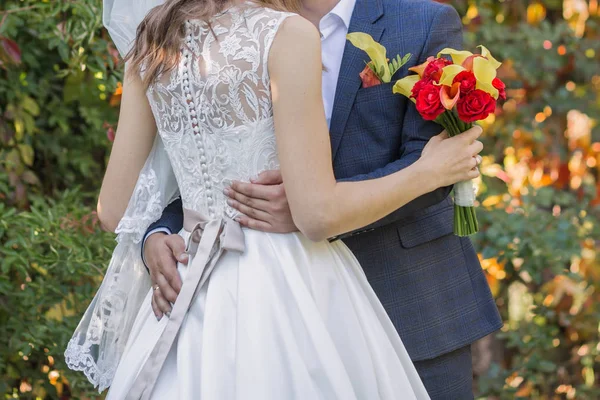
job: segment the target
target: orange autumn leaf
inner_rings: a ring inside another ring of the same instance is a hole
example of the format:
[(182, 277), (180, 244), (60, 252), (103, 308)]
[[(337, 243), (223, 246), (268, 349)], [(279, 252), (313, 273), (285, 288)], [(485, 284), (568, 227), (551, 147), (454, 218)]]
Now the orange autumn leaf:
[(122, 84), (121, 82), (117, 82), (117, 87), (115, 91), (111, 97), (109, 103), (111, 107), (115, 107), (119, 105), (121, 101), (122, 93), (123, 89)]
[(594, 199), (591, 204), (594, 206), (600, 205), (600, 183), (599, 181), (596, 185), (596, 195)]
[(530, 397), (533, 390), (533, 384), (530, 382), (526, 382), (524, 386), (523, 386), (516, 392), (515, 396), (517, 397), (526, 398)]

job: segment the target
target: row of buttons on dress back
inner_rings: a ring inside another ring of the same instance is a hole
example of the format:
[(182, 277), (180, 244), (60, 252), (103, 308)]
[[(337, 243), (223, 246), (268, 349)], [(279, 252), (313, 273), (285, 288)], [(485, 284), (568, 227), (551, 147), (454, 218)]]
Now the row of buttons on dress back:
[(194, 138), (197, 142), (200, 155), (201, 168), (202, 174), (208, 206), (209, 215), (211, 218), (215, 216), (214, 209), (214, 199), (212, 191), (212, 186), (208, 172), (207, 161), (205, 153), (204, 139), (200, 133), (200, 127), (197, 113), (190, 85), (189, 76), (191, 72), (192, 54), (190, 50), (193, 39), (192, 32), (193, 26), (190, 21), (186, 21), (186, 44), (183, 48), (183, 69), (182, 82), (183, 90), (194, 134)]

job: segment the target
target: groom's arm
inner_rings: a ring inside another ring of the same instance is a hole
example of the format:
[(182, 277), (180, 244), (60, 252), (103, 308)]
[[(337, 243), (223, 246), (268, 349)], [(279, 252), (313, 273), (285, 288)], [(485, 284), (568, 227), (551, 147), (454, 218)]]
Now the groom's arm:
[[(434, 122), (424, 120), (420, 115), (412, 102), (408, 101), (402, 131), (402, 146), (400, 150), (400, 158), (384, 167), (367, 174), (363, 174), (344, 179), (341, 181), (358, 181), (379, 178), (396, 172), (409, 166), (419, 159), (422, 151), (429, 140), (442, 131), (442, 127)], [(432, 21), (428, 36), (416, 65), (418, 65), (426, 61), (429, 56), (435, 56), (441, 50), (447, 47), (458, 49), (462, 48), (462, 23), (455, 9), (450, 6), (442, 6)], [(451, 187), (438, 189), (416, 199), (397, 210), (383, 219), (363, 229), (372, 229), (398, 221), (412, 214), (416, 211), (440, 203), (450, 194)]]
[[(142, 243), (141, 256), (150, 276), (153, 288), (152, 308), (158, 320), (164, 315), (169, 315), (180, 291), (182, 284), (177, 268), (177, 261), (187, 265), (187, 256), (185, 252), (185, 244), (182, 237), (174, 233), (178, 233), (183, 225), (183, 212), (181, 199), (177, 198), (164, 209), (160, 219), (151, 225), (145, 233)], [(148, 261), (145, 257), (145, 246), (148, 246)]]
[(141, 249), (142, 255), (142, 259), (146, 266), (146, 261), (144, 257), (144, 247), (149, 236), (155, 233), (161, 232), (167, 234), (178, 233), (183, 227), (183, 211), (181, 198), (178, 198), (170, 203), (164, 210), (159, 220), (158, 220), (149, 227), (144, 236)]

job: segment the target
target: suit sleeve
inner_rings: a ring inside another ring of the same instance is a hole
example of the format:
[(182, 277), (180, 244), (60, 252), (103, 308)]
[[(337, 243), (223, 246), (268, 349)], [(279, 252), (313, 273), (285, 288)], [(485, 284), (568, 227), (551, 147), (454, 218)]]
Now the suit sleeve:
[(183, 211), (181, 198), (178, 198), (170, 203), (164, 210), (159, 220), (150, 225), (143, 237), (141, 249), (142, 259), (145, 266), (146, 264), (144, 257), (144, 248), (146, 240), (150, 233), (153, 233), (157, 231), (167, 231), (170, 233), (178, 233), (183, 227)]
[[(396, 172), (409, 166), (419, 159), (422, 151), (429, 140), (442, 131), (442, 127), (434, 122), (426, 121), (420, 116), (412, 102), (408, 102), (402, 131), (402, 146), (400, 150), (400, 158), (384, 167), (367, 174), (358, 175), (341, 181), (359, 181), (379, 178)], [(453, 7), (446, 5), (440, 5), (440, 8), (432, 19), (428, 35), (416, 65), (425, 62), (428, 57), (437, 55), (440, 50), (447, 47), (458, 49), (462, 48), (462, 23), (458, 14)], [(426, 194), (405, 205), (386, 217), (358, 231), (374, 229), (400, 220), (412, 214), (416, 211), (438, 204), (448, 196), (452, 188), (445, 187)]]

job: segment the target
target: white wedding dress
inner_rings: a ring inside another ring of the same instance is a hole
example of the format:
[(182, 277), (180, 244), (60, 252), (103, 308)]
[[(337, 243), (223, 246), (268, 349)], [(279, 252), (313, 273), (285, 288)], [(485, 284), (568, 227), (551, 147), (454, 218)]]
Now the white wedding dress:
[(289, 14), (248, 5), (231, 8), (212, 18), (211, 27), (201, 21), (187, 21), (179, 65), (149, 88), (148, 95), (158, 129), (176, 177), (185, 211), (185, 229), (180, 233), (189, 245), (191, 256), (190, 266), (178, 265), (184, 285), (170, 318), (156, 319), (151, 308), (151, 289), (138, 314), (106, 399), (259, 400), (326, 400), (429, 399), (425, 389), (395, 329), (368, 283), (355, 257), (343, 243), (313, 243), (299, 233), (271, 234), (241, 228), (233, 220), (236, 212), (227, 206), (223, 190), (233, 180), (245, 180), (265, 170), (278, 168), (272, 113), (268, 64), (269, 49), (280, 25)]

